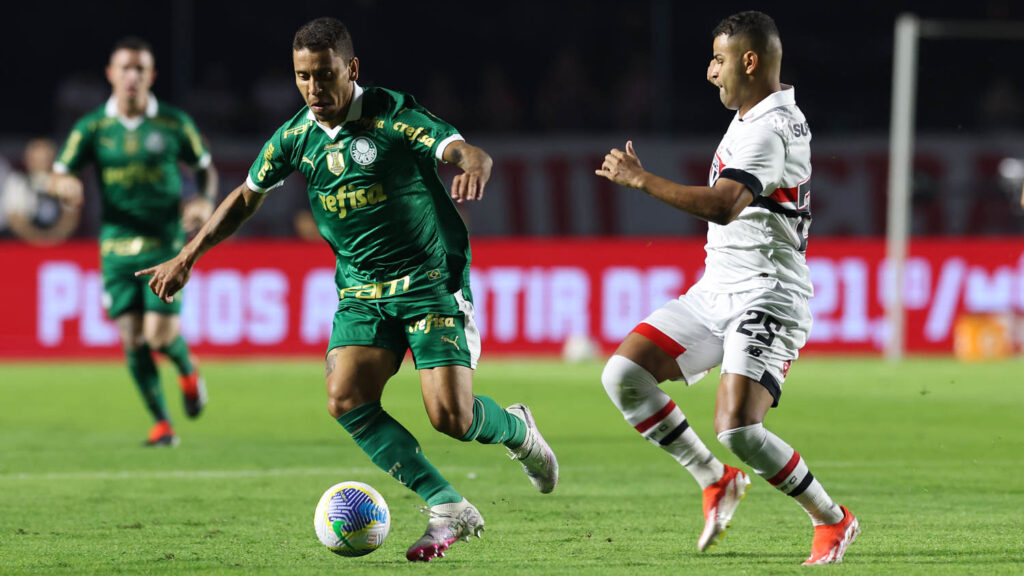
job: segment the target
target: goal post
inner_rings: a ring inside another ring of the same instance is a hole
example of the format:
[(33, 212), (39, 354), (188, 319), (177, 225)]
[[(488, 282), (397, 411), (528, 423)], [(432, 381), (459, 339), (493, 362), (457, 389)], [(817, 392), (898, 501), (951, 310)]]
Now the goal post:
[(886, 241), (886, 257), (888, 265), (885, 318), (888, 331), (884, 349), (885, 358), (892, 361), (901, 360), (905, 353), (906, 330), (903, 291), (903, 276), (910, 238), (910, 212), (913, 175), (914, 123), (916, 112), (916, 89), (919, 41), (923, 38), (940, 39), (1024, 40), (1024, 22), (923, 20), (911, 13), (903, 13), (895, 21), (889, 151)]

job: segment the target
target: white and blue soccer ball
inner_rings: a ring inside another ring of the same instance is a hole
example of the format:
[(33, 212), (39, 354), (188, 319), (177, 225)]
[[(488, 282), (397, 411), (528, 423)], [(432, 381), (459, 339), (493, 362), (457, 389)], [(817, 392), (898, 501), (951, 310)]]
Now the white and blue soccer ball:
[(390, 526), (390, 514), (387, 504), (381, 494), (372, 487), (364, 483), (352, 481), (346, 481), (331, 486), (321, 497), (316, 507), (314, 519), (314, 524), (318, 538), (323, 545), (336, 554), (349, 557), (363, 556), (372, 552), (381, 546), (387, 537)]

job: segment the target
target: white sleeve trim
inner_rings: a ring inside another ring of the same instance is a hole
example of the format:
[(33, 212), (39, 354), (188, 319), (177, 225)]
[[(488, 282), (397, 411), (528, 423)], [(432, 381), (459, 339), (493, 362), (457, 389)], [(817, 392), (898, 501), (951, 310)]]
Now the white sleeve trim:
[(444, 162), (443, 156), (444, 152), (448, 145), (455, 141), (465, 141), (465, 138), (461, 134), (457, 133), (443, 140), (437, 145), (435, 153), (436, 158), (440, 161)]
[(267, 188), (260, 187), (251, 179), (251, 175), (247, 175), (246, 182), (246, 186), (251, 190), (255, 192), (262, 193), (266, 193), (274, 189), (283, 185), (284, 181), (283, 179), (280, 181)]
[(195, 167), (199, 169), (207, 169), (212, 163), (212, 157), (210, 153), (206, 152), (196, 161)]

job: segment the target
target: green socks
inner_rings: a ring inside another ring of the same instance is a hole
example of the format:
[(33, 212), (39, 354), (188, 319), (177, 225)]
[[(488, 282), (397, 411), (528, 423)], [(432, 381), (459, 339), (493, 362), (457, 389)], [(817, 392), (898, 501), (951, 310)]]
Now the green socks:
[(182, 376), (186, 376), (192, 373), (196, 369), (190, 359), (189, 351), (186, 342), (180, 334), (171, 344), (159, 349), (159, 351), (168, 357), (175, 365)]
[(364, 452), (368, 454), (375, 465), (415, 492), (431, 506), (462, 501), (462, 497), (424, 456), (417, 442), (410, 432), (383, 410), (378, 401), (361, 405), (337, 418), (339, 422)]
[(467, 432), (460, 440), (465, 441), (476, 441), (482, 444), (494, 444), (501, 443), (510, 448), (516, 448), (522, 445), (526, 437), (526, 427), (524, 422), (517, 417), (505, 411), (493, 399), (483, 396), (474, 396), (473, 415), (473, 420)]
[(146, 344), (134, 350), (126, 350), (127, 363), (130, 372), (148, 410), (156, 421), (169, 419), (156, 366), (151, 355), (151, 350)]

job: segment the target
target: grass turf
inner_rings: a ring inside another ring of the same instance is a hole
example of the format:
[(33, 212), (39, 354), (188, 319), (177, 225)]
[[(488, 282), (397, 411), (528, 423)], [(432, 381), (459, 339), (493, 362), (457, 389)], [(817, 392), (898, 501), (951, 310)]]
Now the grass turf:
[[(502, 403), (527, 402), (561, 462), (561, 481), (553, 495), (539, 495), (500, 446), (463, 444), (432, 431), (423, 409), (415, 372), (406, 365), (385, 390), (384, 406), (412, 431), (433, 463), (478, 507), (488, 524), (482, 540), (454, 544), (447, 557), (426, 565), (407, 563), (403, 552), (424, 530), (420, 499), (375, 468), (326, 412), (320, 361), (204, 362), (212, 402), (200, 420), (186, 421), (168, 364), (160, 367), (182, 445), (173, 449), (141, 449), (150, 422), (120, 363), (0, 364), (0, 574), (307, 574), (326, 573), (595, 574), (799, 574), (810, 547), (810, 521), (793, 501), (756, 478), (724, 541), (705, 555), (694, 545), (703, 525), (698, 485), (668, 456), (639, 438), (608, 401), (599, 382), (600, 363), (566, 365), (555, 361), (485, 359), (476, 375), (476, 391)], [(780, 405), (765, 423), (800, 452), (831, 495), (857, 513), (864, 530), (841, 565), (827, 569), (847, 574), (1024, 574), (1024, 430), (1020, 415), (1024, 408), (1024, 361), (964, 364), (947, 359), (916, 359), (895, 366), (872, 359), (804, 359), (793, 367)], [(383, 493), (392, 511), (392, 530), (382, 549), (361, 559), (338, 558), (318, 545), (312, 526), (312, 511), (323, 489), (346, 478), (370, 483)], [(688, 390), (676, 382), (665, 385), (712, 451), (728, 463), (740, 465), (714, 438), (712, 426), (716, 373)]]

